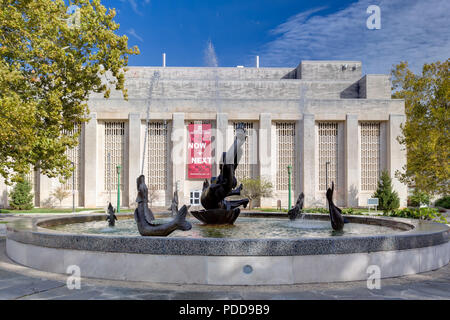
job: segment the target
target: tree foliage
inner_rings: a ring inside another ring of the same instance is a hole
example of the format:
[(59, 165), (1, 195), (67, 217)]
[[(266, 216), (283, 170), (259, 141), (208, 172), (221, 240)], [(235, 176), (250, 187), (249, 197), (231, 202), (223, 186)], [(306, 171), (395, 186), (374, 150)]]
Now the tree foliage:
[(249, 199), (249, 209), (252, 209), (254, 200), (260, 199), (262, 197), (271, 197), (273, 190), (273, 186), (271, 182), (265, 179), (261, 178), (246, 178), (242, 180), (243, 188), (241, 194)]
[(62, 176), (68, 178), (71, 174), (71, 164), (64, 153), (67, 148), (72, 148), (77, 145), (79, 133), (71, 134), (80, 124), (87, 121), (89, 112), (86, 102), (91, 92), (102, 93), (108, 98), (111, 87), (121, 91), (127, 99), (124, 87), (124, 75), (128, 61), (128, 55), (139, 53), (137, 47), (129, 49), (127, 36), (120, 36), (115, 33), (120, 26), (114, 22), (115, 9), (107, 9), (97, 0), (73, 0), (70, 4), (79, 7), (77, 23), (69, 23), (68, 5), (62, 0), (1, 0), (0, 5), (0, 173), (9, 182), (19, 179), (20, 175), (26, 173), (34, 166), (49, 177)]
[(387, 171), (383, 171), (379, 180), (377, 189), (372, 197), (379, 199), (379, 209), (383, 210), (386, 213), (399, 208), (400, 202), (397, 192), (393, 190), (392, 181)]
[(437, 62), (423, 65), (422, 75), (417, 75), (410, 71), (406, 62), (399, 63), (392, 72), (393, 98), (401, 98), (405, 100), (406, 123), (402, 126), (403, 136), (398, 141), (407, 147), (407, 164), (401, 172), (397, 172), (396, 176), (403, 182), (414, 186), (419, 190), (431, 194), (450, 194), (450, 188), (450, 108), (450, 74), (449, 70), (450, 58), (443, 62)]
[(25, 179), (22, 174), (18, 179), (13, 189), (9, 194), (10, 198), (10, 205), (13, 209), (20, 210), (28, 210), (33, 208), (33, 195), (31, 191), (32, 187), (29, 181)]
[(412, 195), (408, 197), (408, 206), (416, 207), (420, 207), (422, 205), (429, 205), (430, 203), (430, 198), (428, 194), (417, 189), (415, 189)]

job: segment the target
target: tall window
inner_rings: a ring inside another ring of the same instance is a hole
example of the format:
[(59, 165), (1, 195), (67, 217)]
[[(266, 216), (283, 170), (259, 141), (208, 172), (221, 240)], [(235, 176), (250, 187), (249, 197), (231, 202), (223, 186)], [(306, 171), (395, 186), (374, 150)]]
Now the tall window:
[[(80, 180), (81, 182), (80, 175), (81, 175), (80, 168), (81, 158), (80, 148), (82, 140), (80, 134), (78, 138), (78, 145), (73, 148), (67, 148), (65, 152), (67, 157), (73, 164), (73, 168), (74, 170), (71, 177), (65, 181), (62, 186), (64, 190), (80, 190)], [(79, 133), (81, 128), (80, 126), (76, 126), (72, 131), (65, 133), (72, 136), (76, 133)], [(73, 183), (75, 179), (75, 184)]]
[(277, 163), (276, 186), (276, 190), (288, 190), (288, 173), (287, 168), (290, 164), (292, 168), (291, 183), (294, 187), (295, 183), (296, 170), (295, 159), (295, 144), (296, 136), (295, 123), (291, 122), (276, 122), (277, 151)]
[[(238, 181), (246, 178), (254, 178), (255, 174), (254, 172), (255, 166), (254, 160), (256, 155), (252, 155), (254, 148), (254, 137), (256, 133), (254, 129), (254, 126), (252, 122), (243, 122), (245, 128), (247, 132), (247, 137), (245, 142), (242, 147), (242, 155), (238, 166), (236, 172), (236, 176)], [(236, 129), (240, 122), (233, 122), (233, 136), (237, 135), (236, 134)]]
[(161, 121), (159, 122), (149, 122), (147, 142), (147, 149), (146, 153), (147, 159), (147, 178), (149, 186), (152, 186), (156, 190), (167, 190), (168, 168), (169, 153), (168, 138), (168, 125), (166, 121)]
[(121, 181), (120, 188), (122, 191), (124, 184), (123, 185), (124, 169), (124, 160), (125, 138), (125, 122), (105, 122), (105, 137), (104, 141), (105, 145), (104, 147), (105, 153), (105, 182), (104, 186), (105, 190), (117, 190), (118, 177), (117, 174), (117, 166), (121, 165)]
[(337, 170), (338, 166), (338, 123), (334, 122), (320, 122), (318, 125), (319, 149), (319, 190), (326, 190), (327, 186), (326, 184), (328, 179), (328, 186), (331, 186), (331, 182), (334, 182), (336, 190), (338, 186), (338, 174)]
[(380, 122), (363, 122), (360, 124), (361, 132), (361, 190), (371, 191), (376, 190), (379, 176), (380, 176)]

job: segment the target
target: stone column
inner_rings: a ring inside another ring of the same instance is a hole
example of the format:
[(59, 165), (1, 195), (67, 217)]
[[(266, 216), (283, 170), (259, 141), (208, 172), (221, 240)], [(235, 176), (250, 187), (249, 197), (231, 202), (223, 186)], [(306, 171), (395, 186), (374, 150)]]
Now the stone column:
[(402, 133), (400, 126), (402, 124), (406, 121), (405, 115), (394, 114), (390, 114), (389, 119), (388, 131), (387, 138), (387, 164), (388, 172), (392, 180), (393, 189), (398, 192), (400, 200), (400, 207), (405, 207), (407, 204), (407, 186), (399, 181), (395, 176), (396, 171), (399, 170), (401, 171), (406, 164), (406, 151), (405, 147), (398, 142), (397, 137), (403, 134)]
[(91, 119), (85, 124), (84, 137), (83, 135), (84, 143), (84, 177), (83, 181), (84, 207), (96, 207), (97, 203), (97, 154), (98, 150), (97, 139), (97, 113), (90, 113)]
[(38, 192), (34, 192), (39, 196), (35, 200), (35, 204), (38, 204), (41, 208), (43, 204), (43, 203), (47, 201), (51, 196), (53, 185), (53, 179), (50, 178), (43, 174), (39, 172), (37, 175), (38, 180), (36, 183), (36, 187), (38, 188)]
[[(271, 134), (271, 129), (272, 121), (270, 113), (260, 113), (259, 133), (258, 137), (259, 143), (258, 153), (259, 165), (259, 173), (260, 177), (271, 181), (274, 186), (276, 182), (275, 178), (272, 174), (271, 170), (272, 164), (272, 157)], [(262, 198), (260, 202), (260, 207), (272, 207), (272, 198)]]
[(344, 163), (345, 167), (344, 169), (345, 173), (345, 202), (347, 207), (357, 207), (358, 203), (360, 188), (360, 171), (359, 146), (358, 115), (352, 114), (346, 114), (345, 131), (345, 159)]
[(315, 118), (313, 114), (303, 114), (303, 120), (301, 128), (301, 136), (303, 137), (301, 145), (301, 191), (303, 191), (305, 195), (305, 199), (304, 206), (306, 207), (314, 205), (315, 199), (315, 138)]
[(0, 175), (0, 208), (7, 208), (9, 203), (8, 200), (8, 189), (6, 184), (5, 183), (3, 176)]
[[(185, 190), (186, 170), (186, 143), (185, 120), (185, 113), (173, 113), (172, 118), (172, 128), (171, 139), (172, 143), (171, 158), (173, 177), (173, 181), (172, 185), (175, 186), (178, 180), (179, 182), (178, 187), (179, 187), (178, 191), (179, 201), (180, 204), (189, 203), (189, 192)], [(172, 195), (170, 193), (170, 198)]]
[[(129, 113), (129, 122), (128, 129), (129, 127), (128, 140), (128, 201), (123, 203), (133, 208), (136, 204), (135, 202), (137, 194), (136, 180), (141, 173), (141, 163), (142, 159), (141, 148), (141, 118), (140, 113)], [(146, 177), (147, 182), (149, 177)]]
[(222, 157), (222, 153), (227, 151), (227, 137), (228, 119), (228, 115), (224, 113), (217, 113), (216, 118), (217, 129), (215, 139), (215, 144), (214, 148), (215, 152), (215, 160), (217, 165), (215, 166), (216, 170), (213, 172), (213, 176), (217, 176), (219, 173), (219, 164)]

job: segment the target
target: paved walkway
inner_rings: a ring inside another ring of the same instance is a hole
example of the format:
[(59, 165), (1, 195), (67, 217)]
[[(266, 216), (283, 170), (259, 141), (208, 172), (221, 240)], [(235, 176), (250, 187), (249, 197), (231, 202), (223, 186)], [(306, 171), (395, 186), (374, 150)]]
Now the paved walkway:
[(81, 279), (81, 289), (69, 290), (66, 286), (66, 276), (62, 275), (39, 271), (16, 264), (7, 257), (5, 251), (5, 239), (0, 237), (0, 299), (143, 299), (197, 299), (201, 300), (214, 299), (252, 299), (256, 300), (275, 299), (388, 299), (450, 299), (450, 264), (436, 271), (415, 275), (397, 278), (381, 280), (381, 289), (368, 290), (364, 281), (328, 284), (317, 284), (270, 286), (216, 286), (194, 285), (169, 285), (134, 282), (87, 279)]

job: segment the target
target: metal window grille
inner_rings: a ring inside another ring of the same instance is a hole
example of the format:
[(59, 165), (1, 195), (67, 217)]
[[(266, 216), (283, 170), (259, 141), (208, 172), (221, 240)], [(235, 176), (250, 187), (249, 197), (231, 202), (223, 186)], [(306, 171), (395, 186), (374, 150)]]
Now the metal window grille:
[[(247, 137), (242, 147), (242, 155), (239, 164), (235, 173), (238, 181), (247, 178), (254, 178), (255, 174), (254, 173), (254, 166), (252, 163), (252, 157), (251, 153), (253, 149), (254, 137), (255, 133), (254, 126), (252, 122), (243, 122), (244, 126), (247, 132)], [(233, 136), (237, 135), (236, 134), (236, 129), (239, 123), (243, 123), (241, 122), (233, 122)]]
[(292, 166), (291, 183), (294, 187), (295, 183), (296, 170), (295, 159), (295, 146), (296, 134), (295, 123), (291, 122), (277, 122), (276, 125), (277, 149), (277, 163), (276, 186), (276, 190), (288, 190), (289, 182), (287, 167), (290, 165)]
[[(123, 190), (124, 172), (125, 131), (125, 122), (105, 122), (105, 137), (104, 141), (105, 159), (105, 182), (104, 186), (105, 190), (116, 190), (118, 181), (117, 170), (117, 166), (120, 165), (121, 167), (121, 179), (120, 189)], [(110, 163), (108, 163), (108, 153), (110, 156)]]
[(361, 190), (372, 191), (377, 189), (378, 180), (380, 175), (380, 122), (364, 122), (360, 124), (361, 132)]
[(318, 124), (319, 148), (319, 190), (326, 190), (327, 186), (326, 187), (327, 178), (326, 174), (327, 170), (327, 161), (328, 163), (328, 183), (330, 187), (333, 181), (336, 189), (337, 189), (339, 184), (338, 181), (338, 174), (337, 170), (338, 166), (338, 123), (334, 122), (322, 122)]
[(146, 151), (147, 159), (146, 168), (148, 184), (155, 190), (167, 190), (168, 168), (169, 153), (168, 138), (168, 125), (167, 121), (161, 121), (159, 122), (149, 122), (148, 128), (147, 147), (147, 153)]
[[(75, 175), (75, 185), (73, 189), (73, 176), (65, 181), (62, 185), (63, 190), (80, 190), (81, 172), (79, 164), (81, 163), (81, 155), (80, 148), (82, 140), (79, 134), (78, 141), (78, 145), (73, 148), (67, 148), (65, 152), (68, 159), (74, 164), (74, 168), (73, 175)], [(80, 126), (76, 126), (73, 131), (68, 131), (65, 133), (71, 136), (79, 132), (81, 128)]]

